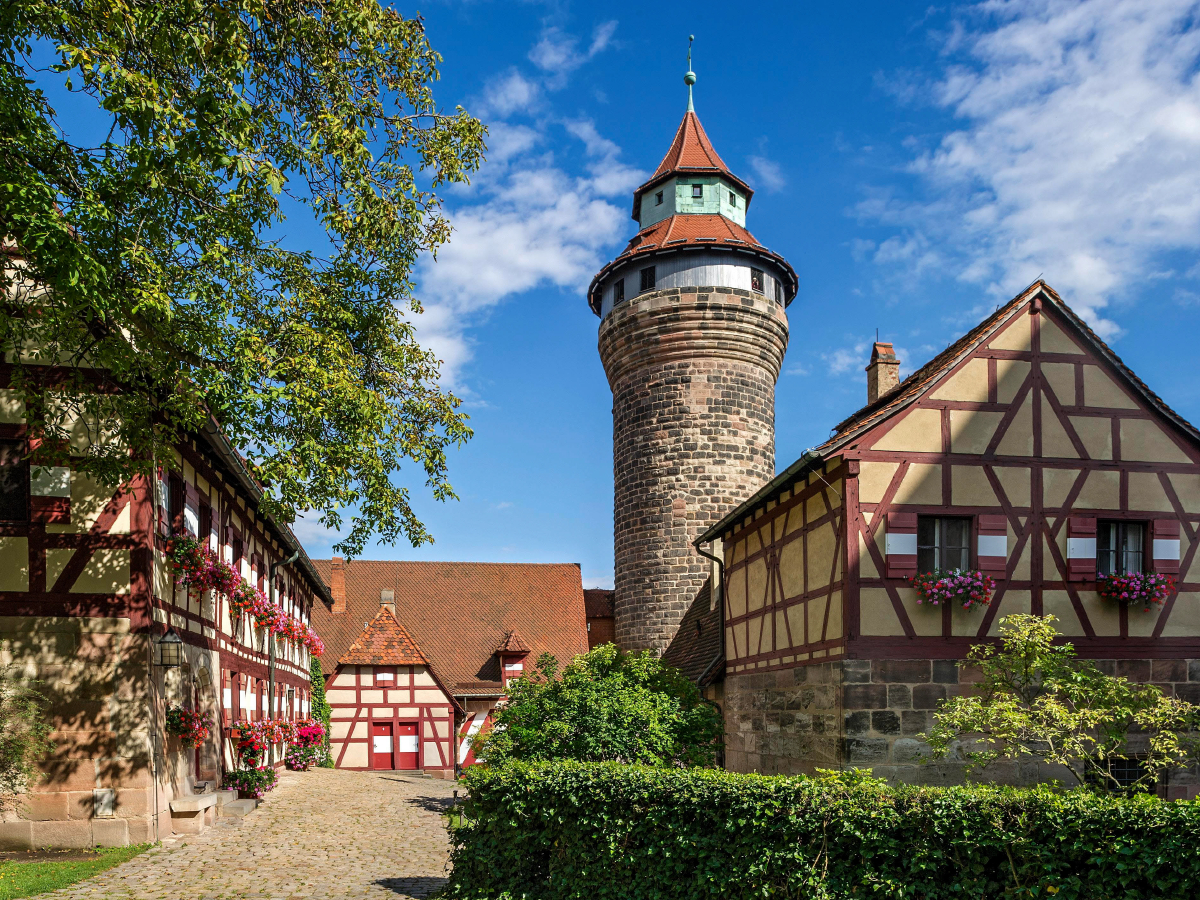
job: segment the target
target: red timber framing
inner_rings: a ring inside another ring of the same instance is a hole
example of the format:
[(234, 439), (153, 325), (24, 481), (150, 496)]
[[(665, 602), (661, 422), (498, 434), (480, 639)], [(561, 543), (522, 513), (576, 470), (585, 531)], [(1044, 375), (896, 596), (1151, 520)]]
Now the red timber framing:
[[(418, 665), (370, 666), (358, 665), (340, 665), (329, 680), (327, 694), (332, 714), (331, 742), (336, 767), (357, 770), (372, 770), (371, 725), (378, 722), (390, 722), (393, 739), (393, 767), (399, 746), (400, 725), (407, 723), (417, 724), (418, 742), (418, 769), (453, 774), (456, 703), (434, 679), (427, 667)], [(380, 670), (388, 671), (393, 677), (381, 682), (375, 675)], [(442, 695), (442, 702), (429, 702), (428, 694), (435, 691)], [(341, 698), (353, 690), (354, 701)]]
[[(771, 662), (759, 668), (758, 663), (804, 654), (820, 654), (810, 661), (825, 662), (842, 655), (845, 642), (840, 632), (835, 636), (829, 634), (830, 613), (846, 586), (842, 562), (845, 543), (844, 505), (830, 502), (831, 484), (835, 485), (848, 474), (843, 464), (812, 484), (795, 488), (793, 495), (726, 538), (726, 546), (732, 546), (754, 535), (758, 548), (727, 566), (724, 611), (729, 658), (736, 658), (738, 665), (756, 665), (755, 672), (791, 666), (794, 662)], [(800, 560), (809, 560), (809, 541), (815, 531), (833, 526), (835, 551), (820, 579), (814, 578), (805, 564), (799, 591), (787, 592), (781, 562), (790, 545), (797, 545)], [(738, 597), (745, 597), (745, 611), (738, 615), (733, 611), (730, 587), (738, 580)], [(766, 577), (760, 585), (754, 584), (750, 574), (753, 562), (765, 560)], [(809, 614), (809, 604), (824, 600), (822, 613), (815, 621)], [(758, 620), (763, 624), (756, 630), (738, 626)], [(811, 500), (820, 500), (814, 509)]]
[[(1195, 612), (1200, 586), (1192, 567), (1200, 540), (1200, 442), (1194, 429), (1161, 404), (1049, 290), (1039, 285), (1010, 303), (953, 350), (959, 355), (913, 391), (902, 386), (895, 399), (864, 410), (818, 451), (845, 477), (841, 506), (822, 508), (816, 521), (837, 521), (838, 551), (844, 563), (845, 642), (825, 649), (853, 658), (962, 658), (972, 644), (995, 639), (996, 618), (1010, 612), (1054, 613), (1079, 654), (1094, 658), (1200, 658), (1200, 629)], [(916, 516), (970, 517), (970, 566), (987, 570), (997, 582), (992, 604), (981, 612), (940, 608), (940, 634), (930, 634), (929, 610), (917, 625), (914, 593), (888, 555), (888, 520), (906, 533)], [(784, 609), (811, 599), (807, 591), (784, 597), (777, 562), (788, 541), (803, 540), (804, 530), (771, 534), (770, 523), (808, 505), (791, 500), (764, 508), (790, 488), (815, 493), (804, 481), (808, 469), (795, 467), (793, 483), (776, 482), (707, 536), (725, 539), (727, 589), (757, 556), (766, 558), (769, 575), (761, 604)], [(1159, 608), (1106, 607), (1096, 598), (1095, 521), (1143, 523), (1146, 535), (1146, 569), (1179, 574), (1178, 590)], [(894, 633), (883, 634), (864, 618), (863, 592), (882, 599), (895, 615)], [(728, 668), (763, 659), (756, 647), (731, 646), (727, 650)], [(947, 387), (970, 366), (974, 396), (967, 400)], [(732, 549), (751, 532), (761, 536), (762, 546), (740, 560)], [(888, 438), (913, 416), (906, 434), (919, 434), (911, 450)], [(986, 504), (964, 500), (968, 483), (990, 494)], [(984, 437), (963, 438), (971, 421), (988, 424)], [(872, 465), (875, 479), (866, 500), (860, 472)], [(1026, 341), (1002, 337), (1011, 329), (1028, 328)], [(737, 621), (726, 602), (727, 643)], [(1188, 617), (1175, 620), (1181, 596), (1187, 598)], [(791, 662), (791, 666), (825, 662), (827, 657)]]

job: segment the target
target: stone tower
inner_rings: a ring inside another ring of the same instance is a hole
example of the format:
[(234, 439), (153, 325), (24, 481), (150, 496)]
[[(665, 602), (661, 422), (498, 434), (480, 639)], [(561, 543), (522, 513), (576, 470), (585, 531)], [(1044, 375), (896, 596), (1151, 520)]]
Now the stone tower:
[(709, 573), (709, 564), (691, 545), (695, 538), (774, 476), (774, 390), (789, 336), (785, 308), (797, 293), (796, 273), (782, 257), (761, 245), (744, 227), (753, 190), (729, 170), (711, 144), (694, 111), (689, 52), (688, 107), (667, 154), (649, 180), (635, 190), (632, 213), (640, 228), (623, 252), (596, 275), (587, 292), (590, 308), (600, 317), (599, 350), (613, 395), (616, 642), (622, 648), (664, 650)]

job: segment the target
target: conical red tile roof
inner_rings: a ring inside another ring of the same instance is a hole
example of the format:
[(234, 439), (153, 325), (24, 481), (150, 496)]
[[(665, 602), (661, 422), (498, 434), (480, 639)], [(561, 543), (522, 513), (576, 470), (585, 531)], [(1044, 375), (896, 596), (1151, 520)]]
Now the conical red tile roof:
[(380, 607), (379, 611), (348, 649), (338, 660), (339, 665), (428, 665), (428, 660), (388, 608)]
[(717, 153), (693, 110), (688, 110), (678, 128), (670, 148), (651, 178), (635, 191), (635, 219), (636, 215), (636, 198), (644, 191), (649, 189), (659, 182), (679, 173), (719, 174), (733, 182), (745, 192), (747, 208), (753, 193), (752, 189), (739, 178), (733, 174)]

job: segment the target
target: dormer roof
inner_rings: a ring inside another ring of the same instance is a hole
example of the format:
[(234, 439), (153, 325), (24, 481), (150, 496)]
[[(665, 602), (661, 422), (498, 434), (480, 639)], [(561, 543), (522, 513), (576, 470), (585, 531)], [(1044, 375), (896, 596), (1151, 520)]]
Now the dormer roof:
[(688, 109), (678, 128), (670, 148), (653, 175), (634, 192), (633, 218), (638, 219), (638, 198), (646, 191), (678, 174), (695, 174), (718, 175), (730, 181), (744, 192), (747, 208), (753, 194), (752, 189), (738, 177), (734, 175), (716, 152), (694, 111)]
[(520, 637), (514, 629), (506, 632), (497, 648), (496, 653), (510, 655), (529, 654), (530, 648)]
[(373, 619), (368, 623), (359, 636), (338, 660), (339, 665), (428, 665), (428, 661), (417, 645), (387, 607), (381, 607)]

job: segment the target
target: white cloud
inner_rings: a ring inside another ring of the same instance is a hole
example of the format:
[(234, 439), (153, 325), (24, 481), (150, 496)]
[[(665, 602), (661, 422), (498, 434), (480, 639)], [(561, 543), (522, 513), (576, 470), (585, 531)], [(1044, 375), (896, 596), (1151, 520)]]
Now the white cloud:
[(869, 355), (867, 351), (869, 344), (865, 342), (859, 342), (848, 348), (840, 348), (828, 353), (821, 354), (821, 358), (825, 361), (828, 374), (836, 376), (854, 372), (863, 368), (869, 360)]
[[(876, 261), (909, 272), (940, 265), (963, 281), (982, 285), (999, 297), (1008, 297), (1041, 274), (1106, 335), (1118, 330), (1100, 311), (1135, 282), (1159, 270), (1163, 252), (1200, 250), (1200, 83), (1195, 76), (1200, 50), (1200, 4), (1194, 0), (987, 0), (966, 11), (945, 39), (947, 67), (924, 89), (933, 102), (952, 111), (963, 125), (910, 162), (921, 192), (919, 197), (874, 196), (858, 206), (862, 217), (895, 226), (900, 233), (878, 246)], [(904, 73), (903, 92), (912, 95), (910, 74)]]
[(527, 78), (514, 68), (505, 74), (491, 81), (484, 90), (480, 115), (504, 117), (520, 112), (528, 112), (536, 108), (539, 102), (541, 89), (537, 83)]
[(584, 143), (586, 154), (590, 158), (589, 171), (592, 177), (592, 188), (598, 195), (607, 197), (628, 194), (645, 179), (647, 172), (627, 165), (619, 160), (620, 148), (612, 141), (600, 135), (591, 120), (565, 122), (566, 130)]
[(775, 192), (781, 190), (786, 184), (786, 179), (779, 164), (764, 156), (758, 155), (751, 155), (748, 160), (758, 179), (768, 192)]
[(586, 51), (579, 51), (579, 38), (564, 31), (556, 26), (548, 26), (543, 31), (540, 40), (530, 51), (529, 58), (537, 67), (548, 73), (549, 77), (547, 84), (551, 89), (559, 89), (565, 85), (566, 76), (603, 51), (610, 45), (618, 23), (613, 19), (597, 25), (593, 32), (592, 39)]

